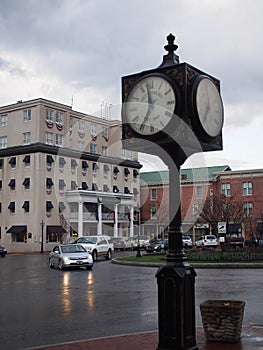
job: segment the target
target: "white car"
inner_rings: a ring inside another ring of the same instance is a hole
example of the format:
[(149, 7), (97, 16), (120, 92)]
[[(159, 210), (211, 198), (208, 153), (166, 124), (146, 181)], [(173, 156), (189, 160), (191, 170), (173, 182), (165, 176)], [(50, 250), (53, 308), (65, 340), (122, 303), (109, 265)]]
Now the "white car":
[(217, 248), (217, 239), (215, 235), (203, 235), (205, 236), (201, 236), (195, 243), (196, 248), (205, 247), (210, 247)]
[(145, 248), (150, 245), (149, 237), (145, 235), (138, 235), (140, 236), (135, 236), (131, 237), (132, 244), (132, 248), (135, 249), (138, 247), (138, 243), (139, 243), (139, 247), (143, 249), (147, 249)]
[(192, 240), (190, 236), (187, 236), (183, 235), (182, 237), (183, 247), (186, 248), (192, 248)]
[(96, 236), (84, 236), (80, 237), (73, 242), (72, 244), (80, 244), (92, 255), (93, 259), (93, 261), (97, 261), (98, 257), (103, 256), (107, 260), (111, 260), (112, 258), (113, 246), (112, 242), (109, 241), (109, 237), (104, 235), (100, 235)]
[(81, 267), (85, 267), (87, 269), (92, 269), (93, 265), (93, 260), (91, 255), (82, 245), (78, 244), (74, 245), (68, 244), (61, 244), (63, 245), (58, 245), (53, 248), (49, 255), (49, 264), (50, 268), (57, 267), (62, 270), (65, 268)]

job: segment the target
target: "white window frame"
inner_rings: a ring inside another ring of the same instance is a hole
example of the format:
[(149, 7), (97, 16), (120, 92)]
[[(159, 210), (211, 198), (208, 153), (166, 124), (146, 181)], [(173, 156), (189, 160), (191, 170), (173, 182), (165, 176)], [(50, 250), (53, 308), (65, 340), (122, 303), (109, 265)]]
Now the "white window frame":
[(226, 196), (230, 196), (231, 194), (231, 184), (229, 183), (222, 183), (221, 186), (221, 194)]
[(55, 145), (61, 147), (63, 143), (63, 135), (59, 134), (55, 134)]
[(0, 119), (0, 123), (1, 127), (9, 126), (8, 125), (8, 115), (6, 114), (2, 115), (1, 115)]
[(64, 121), (64, 112), (58, 111), (56, 111), (56, 123), (61, 124), (63, 125)]
[(31, 132), (24, 132), (23, 135), (23, 145), (30, 144), (31, 142)]
[(46, 120), (51, 121), (53, 122), (54, 120), (54, 110), (50, 109), (51, 108), (46, 108), (45, 117)]
[(85, 121), (81, 119), (79, 120), (78, 121), (78, 131), (84, 131), (85, 127)]
[(106, 146), (102, 146), (102, 155), (107, 156), (108, 147)]
[(1, 149), (6, 148), (7, 148), (7, 136), (1, 136), (0, 139), (0, 147)]
[(90, 143), (90, 153), (95, 154), (97, 154), (97, 144), (93, 143)]
[(151, 199), (152, 201), (156, 201), (157, 199), (157, 189), (156, 188), (152, 188), (151, 191)]
[(81, 141), (78, 141), (77, 146), (78, 151), (84, 151), (85, 149), (85, 142)]
[(195, 189), (196, 193), (196, 198), (202, 198), (203, 192), (203, 187), (199, 185), (197, 185)]
[(24, 122), (32, 121), (31, 120), (32, 116), (32, 112), (31, 109), (28, 109), (24, 110)]
[(51, 145), (55, 144), (54, 143), (54, 134), (50, 132), (45, 132), (45, 143)]

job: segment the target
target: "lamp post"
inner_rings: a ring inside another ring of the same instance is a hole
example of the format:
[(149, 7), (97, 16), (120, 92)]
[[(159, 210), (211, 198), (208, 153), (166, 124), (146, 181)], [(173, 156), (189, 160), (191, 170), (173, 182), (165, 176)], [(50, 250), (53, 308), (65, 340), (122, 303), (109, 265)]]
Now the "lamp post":
[(137, 247), (137, 252), (136, 256), (137, 258), (141, 257), (140, 246), (140, 239), (139, 241), (140, 233), (140, 211), (139, 207), (137, 212), (138, 218), (138, 225), (137, 236), (138, 234), (137, 238), (138, 236)]
[(41, 253), (43, 253), (43, 248), (44, 236), (43, 232), (45, 224), (45, 222), (43, 220), (43, 218), (40, 224), (41, 226)]

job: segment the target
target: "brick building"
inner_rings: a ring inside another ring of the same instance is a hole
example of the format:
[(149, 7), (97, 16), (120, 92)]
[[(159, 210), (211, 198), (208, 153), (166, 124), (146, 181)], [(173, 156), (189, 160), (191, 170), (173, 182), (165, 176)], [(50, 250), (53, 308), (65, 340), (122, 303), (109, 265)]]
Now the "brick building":
[[(231, 219), (228, 224), (228, 230), (235, 229), (241, 230), (245, 239), (249, 239), (250, 235), (259, 236), (263, 233), (263, 169), (232, 171), (228, 165), (220, 166), (186, 169), (181, 169), (180, 175), (181, 185), (181, 202), (182, 224), (183, 232), (192, 236), (194, 240), (203, 234), (211, 232), (212, 226), (208, 223), (200, 219), (200, 214), (206, 200), (216, 200), (221, 196), (241, 205), (242, 210), (241, 217), (241, 222), (237, 224)], [(142, 225), (141, 232), (148, 235), (152, 238), (163, 232), (169, 223), (168, 217), (169, 207), (169, 176), (168, 171), (141, 172), (141, 219)]]

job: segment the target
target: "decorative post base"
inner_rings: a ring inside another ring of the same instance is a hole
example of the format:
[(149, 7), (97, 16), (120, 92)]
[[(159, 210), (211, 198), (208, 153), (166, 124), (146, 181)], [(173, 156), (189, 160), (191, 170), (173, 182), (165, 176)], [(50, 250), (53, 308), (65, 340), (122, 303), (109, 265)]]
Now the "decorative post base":
[(187, 262), (172, 262), (168, 260), (166, 264), (159, 269), (156, 275), (158, 286), (158, 298), (159, 320), (159, 341), (157, 350), (170, 350), (174, 349), (179, 350), (197, 350), (196, 341), (195, 316), (195, 291), (194, 287), (196, 274), (193, 268)]

